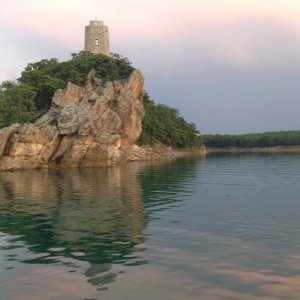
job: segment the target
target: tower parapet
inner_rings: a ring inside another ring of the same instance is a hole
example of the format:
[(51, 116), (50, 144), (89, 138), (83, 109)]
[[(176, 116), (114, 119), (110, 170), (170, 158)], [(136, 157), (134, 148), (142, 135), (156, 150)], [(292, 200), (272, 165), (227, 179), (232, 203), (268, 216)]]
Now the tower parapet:
[(108, 28), (104, 23), (103, 21), (97, 20), (92, 20), (89, 25), (85, 27), (85, 51), (86, 51), (97, 54), (101, 53), (108, 56), (110, 55), (109, 38), (109, 33)]

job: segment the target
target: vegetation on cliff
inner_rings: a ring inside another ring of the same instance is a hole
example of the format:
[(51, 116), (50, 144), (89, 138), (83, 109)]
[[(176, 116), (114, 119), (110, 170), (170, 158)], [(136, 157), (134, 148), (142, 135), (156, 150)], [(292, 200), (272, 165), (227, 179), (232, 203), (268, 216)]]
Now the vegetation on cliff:
[(102, 54), (97, 55), (82, 51), (77, 54), (72, 54), (72, 59), (64, 62), (59, 62), (56, 58), (48, 59), (44, 59), (35, 63), (29, 63), (19, 78), (15, 81), (7, 81), (2, 83), (1, 88), (2, 92), (0, 96), (0, 128), (15, 122), (23, 123), (30, 122), (49, 109), (53, 95), (57, 89), (64, 88), (69, 81), (75, 84), (82, 84), (86, 81), (89, 71), (94, 68), (96, 71), (96, 76), (104, 82), (108, 81), (124, 79), (128, 77), (134, 69), (128, 60), (116, 54), (109, 57)]
[(287, 146), (296, 146), (300, 145), (300, 131), (281, 131), (279, 132), (271, 132), (251, 134), (237, 135), (204, 135), (204, 143), (206, 147), (224, 148), (229, 147), (247, 147), (251, 148), (256, 147), (264, 147)]
[[(34, 63), (29, 63), (19, 78), (15, 81), (6, 81), (1, 84), (0, 93), (0, 128), (6, 127), (13, 123), (28, 123), (32, 122), (45, 113), (50, 107), (53, 96), (56, 90), (65, 88), (68, 82), (80, 85), (85, 83), (90, 70), (95, 69), (96, 73), (95, 76), (101, 79), (103, 83), (108, 81), (121, 80), (128, 78), (134, 69), (128, 59), (114, 53), (111, 57), (101, 54), (93, 54), (83, 51), (77, 54), (72, 54), (72, 59), (64, 62), (59, 62), (56, 58), (42, 60)], [(154, 103), (146, 94), (144, 98), (145, 117), (143, 123), (143, 129), (139, 144), (143, 145), (158, 142), (178, 148), (187, 148), (198, 147), (202, 145), (202, 138), (193, 123), (187, 123), (179, 114), (177, 110), (164, 105)]]
[(23, 123), (32, 121), (49, 109), (53, 95), (57, 89), (65, 88), (68, 82), (71, 82), (79, 85), (84, 83), (90, 70), (94, 68), (96, 71), (96, 77), (101, 78), (104, 83), (107, 81), (125, 79), (131, 74), (134, 69), (127, 59), (117, 54), (112, 55), (111, 57), (101, 54), (93, 54), (83, 51), (77, 54), (72, 54), (72, 59), (64, 62), (59, 62), (56, 58), (44, 59), (38, 62), (28, 64), (21, 76), (15, 81), (6, 81), (1, 84), (0, 105), (0, 128), (4, 127), (16, 122)]
[(178, 110), (162, 104), (155, 104), (149, 97), (147, 93), (144, 96), (144, 103), (145, 115), (142, 126), (143, 130), (138, 144), (152, 144), (158, 142), (177, 148), (200, 148), (203, 144), (202, 136), (196, 129), (195, 124), (186, 122), (183, 117), (180, 116)]

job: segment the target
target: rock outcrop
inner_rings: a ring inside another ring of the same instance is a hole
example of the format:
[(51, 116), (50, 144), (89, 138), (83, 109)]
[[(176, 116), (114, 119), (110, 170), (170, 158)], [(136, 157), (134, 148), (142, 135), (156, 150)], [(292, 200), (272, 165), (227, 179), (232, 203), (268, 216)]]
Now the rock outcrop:
[(0, 170), (8, 170), (56, 167), (107, 167), (127, 160), (142, 159), (147, 156), (151, 157), (151, 152), (139, 148), (135, 144), (141, 133), (141, 125), (144, 114), (142, 99), (144, 91), (143, 84), (144, 80), (140, 72), (136, 69), (126, 81), (118, 81), (102, 83), (100, 79), (94, 78), (94, 71), (90, 72), (88, 82), (83, 86), (79, 86), (69, 83), (64, 90), (59, 90), (55, 93), (50, 110), (34, 123), (22, 125), (14, 124), (9, 127), (0, 130)]

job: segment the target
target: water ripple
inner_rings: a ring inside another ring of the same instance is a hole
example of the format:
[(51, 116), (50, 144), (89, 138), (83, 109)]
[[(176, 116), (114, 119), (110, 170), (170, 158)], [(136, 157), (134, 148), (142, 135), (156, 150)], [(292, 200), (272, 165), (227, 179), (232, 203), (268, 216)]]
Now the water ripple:
[(0, 173), (0, 286), (3, 299), (87, 299), (233, 299), (297, 299), (300, 292), (300, 242), (298, 237), (300, 228), (300, 204), (299, 199), (300, 155), (210, 155), (203, 162), (196, 157), (168, 161), (164, 163), (135, 163), (109, 169), (85, 170), (46, 170)]

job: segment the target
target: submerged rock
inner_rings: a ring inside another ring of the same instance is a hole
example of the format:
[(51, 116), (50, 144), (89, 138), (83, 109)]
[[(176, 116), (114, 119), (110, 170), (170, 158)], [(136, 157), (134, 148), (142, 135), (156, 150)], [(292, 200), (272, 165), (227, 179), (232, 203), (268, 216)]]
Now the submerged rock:
[(149, 158), (152, 154), (134, 145), (141, 134), (142, 129), (141, 125), (144, 114), (142, 99), (144, 91), (143, 85), (144, 81), (142, 74), (136, 69), (126, 81), (117, 81), (104, 83), (90, 75), (88, 82), (82, 87), (69, 83), (64, 90), (59, 90), (55, 93), (50, 110), (33, 124), (20, 125), (15, 123), (9, 127), (0, 130), (0, 170), (31, 169), (45, 167), (107, 167), (126, 160), (140, 159), (144, 156)]

